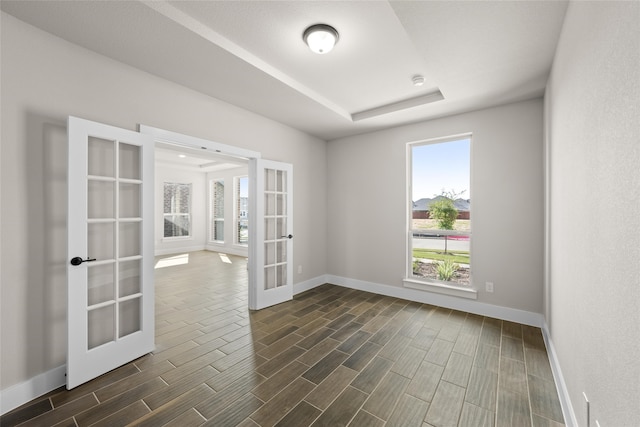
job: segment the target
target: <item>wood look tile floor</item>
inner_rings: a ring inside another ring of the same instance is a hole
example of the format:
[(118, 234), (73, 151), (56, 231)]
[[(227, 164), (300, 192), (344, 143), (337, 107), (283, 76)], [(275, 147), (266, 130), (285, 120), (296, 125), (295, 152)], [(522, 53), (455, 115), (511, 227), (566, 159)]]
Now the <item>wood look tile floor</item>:
[(204, 251), (156, 258), (156, 351), (70, 391), (60, 388), (0, 417), (1, 426), (201, 426), (332, 426), (385, 426), (420, 427), (463, 426), (556, 427), (565, 425), (540, 329), (504, 321), (326, 284), (296, 296), (293, 301), (252, 313), (247, 308), (247, 259)]

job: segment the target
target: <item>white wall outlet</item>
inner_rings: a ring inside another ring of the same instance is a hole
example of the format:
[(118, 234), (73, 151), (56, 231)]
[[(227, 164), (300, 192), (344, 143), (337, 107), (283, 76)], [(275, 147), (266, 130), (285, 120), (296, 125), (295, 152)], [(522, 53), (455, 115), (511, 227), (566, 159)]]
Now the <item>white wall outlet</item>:
[(302, 265), (299, 265), (297, 270), (298, 274), (302, 274)]
[(492, 282), (486, 282), (485, 287), (486, 292), (490, 292), (490, 293), (494, 292), (494, 283)]

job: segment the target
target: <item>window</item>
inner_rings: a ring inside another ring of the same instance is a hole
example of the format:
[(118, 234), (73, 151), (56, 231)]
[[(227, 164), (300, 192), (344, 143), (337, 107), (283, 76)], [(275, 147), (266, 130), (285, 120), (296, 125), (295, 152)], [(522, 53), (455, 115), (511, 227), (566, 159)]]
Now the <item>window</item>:
[(224, 200), (225, 194), (224, 179), (215, 179), (210, 181), (209, 186), (210, 193), (209, 196), (209, 216), (210, 220), (209, 235), (209, 240), (216, 242), (224, 242)]
[(236, 239), (235, 243), (243, 245), (248, 244), (248, 177), (235, 177), (236, 197), (236, 210), (235, 214), (236, 220)]
[(164, 238), (170, 238), (189, 237), (191, 234), (191, 184), (164, 182)]
[(411, 169), (409, 187), (410, 202), (409, 235), (409, 261), (407, 277), (421, 281), (466, 287), (470, 287), (471, 198), (470, 189), (470, 136), (465, 136), (410, 144), (408, 152)]

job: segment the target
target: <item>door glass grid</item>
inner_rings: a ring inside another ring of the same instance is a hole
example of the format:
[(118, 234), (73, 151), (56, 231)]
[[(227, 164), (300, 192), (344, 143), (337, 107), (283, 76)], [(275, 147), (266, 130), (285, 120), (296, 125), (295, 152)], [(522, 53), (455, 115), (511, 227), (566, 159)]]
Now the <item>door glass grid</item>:
[(264, 281), (263, 286), (265, 290), (276, 288), (287, 285), (287, 255), (286, 251), (287, 243), (287, 211), (286, 207), (287, 201), (286, 182), (287, 176), (286, 171), (266, 168), (264, 172), (264, 227), (265, 231), (264, 252), (265, 256), (264, 269)]
[(95, 258), (96, 262), (87, 263), (87, 295), (88, 349), (93, 349), (141, 330), (141, 290), (142, 190), (141, 146), (120, 141), (111, 141), (90, 136), (88, 143), (88, 169), (87, 202), (88, 206), (87, 245), (89, 258)]

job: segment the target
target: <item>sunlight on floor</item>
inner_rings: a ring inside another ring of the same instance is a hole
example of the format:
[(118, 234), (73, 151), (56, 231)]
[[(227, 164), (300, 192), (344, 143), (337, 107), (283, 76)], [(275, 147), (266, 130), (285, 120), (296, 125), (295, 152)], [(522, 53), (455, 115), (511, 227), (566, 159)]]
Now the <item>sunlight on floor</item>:
[(156, 263), (155, 268), (156, 269), (174, 266), (188, 264), (189, 262), (189, 253), (184, 253), (186, 254), (182, 254), (166, 258), (161, 259)]
[(220, 260), (221, 258), (222, 262), (232, 264), (232, 262), (227, 255), (228, 254), (220, 253), (219, 252)]

